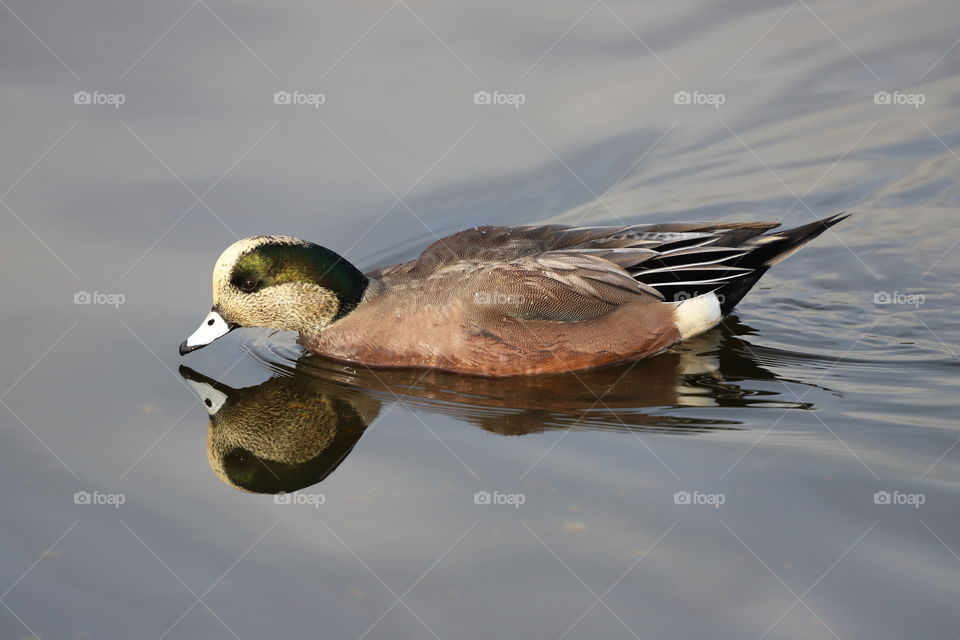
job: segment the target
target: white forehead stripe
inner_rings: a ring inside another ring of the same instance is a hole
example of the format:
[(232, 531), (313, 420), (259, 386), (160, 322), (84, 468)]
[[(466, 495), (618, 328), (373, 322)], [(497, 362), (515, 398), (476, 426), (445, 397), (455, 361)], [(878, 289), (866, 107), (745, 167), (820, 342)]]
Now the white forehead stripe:
[(241, 256), (265, 244), (303, 245), (305, 241), (289, 236), (255, 236), (239, 240), (226, 248), (216, 261), (213, 274), (214, 295), (216, 295), (217, 289), (222, 280), (228, 277), (234, 266)]

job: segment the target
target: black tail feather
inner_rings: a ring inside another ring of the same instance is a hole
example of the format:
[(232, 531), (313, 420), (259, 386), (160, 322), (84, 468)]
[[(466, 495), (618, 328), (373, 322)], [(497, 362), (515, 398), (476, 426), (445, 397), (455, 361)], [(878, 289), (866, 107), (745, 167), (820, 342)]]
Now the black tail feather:
[(733, 266), (753, 269), (752, 273), (728, 283), (716, 290), (717, 294), (721, 301), (721, 311), (723, 315), (728, 314), (770, 267), (789, 256), (831, 227), (849, 217), (850, 213), (842, 212), (802, 226), (757, 237), (742, 245), (742, 249), (750, 249), (747, 254), (729, 262)]

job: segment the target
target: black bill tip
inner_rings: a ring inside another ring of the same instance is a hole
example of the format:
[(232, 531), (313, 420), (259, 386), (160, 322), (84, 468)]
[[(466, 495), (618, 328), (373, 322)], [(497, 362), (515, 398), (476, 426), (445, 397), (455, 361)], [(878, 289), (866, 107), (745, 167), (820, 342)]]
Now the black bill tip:
[(206, 345), (201, 344), (190, 346), (187, 345), (187, 341), (184, 341), (179, 347), (179, 355), (183, 356), (191, 352), (201, 348)]

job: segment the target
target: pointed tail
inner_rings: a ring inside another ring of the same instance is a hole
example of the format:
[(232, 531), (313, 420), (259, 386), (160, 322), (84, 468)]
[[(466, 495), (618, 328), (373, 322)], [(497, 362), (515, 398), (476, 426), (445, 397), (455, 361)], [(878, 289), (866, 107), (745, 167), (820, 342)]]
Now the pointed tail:
[(753, 269), (749, 275), (732, 281), (715, 292), (721, 300), (721, 311), (723, 315), (728, 314), (769, 268), (790, 256), (812, 240), (834, 225), (849, 217), (850, 213), (842, 212), (802, 226), (755, 237), (740, 247), (750, 249), (749, 253), (730, 263), (734, 266)]

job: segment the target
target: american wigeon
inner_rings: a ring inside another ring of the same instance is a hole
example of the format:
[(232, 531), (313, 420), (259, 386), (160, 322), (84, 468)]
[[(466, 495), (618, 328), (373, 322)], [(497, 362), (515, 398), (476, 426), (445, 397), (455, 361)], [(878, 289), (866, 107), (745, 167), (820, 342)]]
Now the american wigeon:
[(429, 368), (485, 376), (511, 376), (580, 370), (647, 357), (717, 325), (769, 268), (848, 216), (842, 213), (797, 228), (769, 233), (778, 223), (672, 223), (609, 227), (569, 227), (557, 225), (518, 227), (486, 226), (465, 230), (433, 242), (417, 259), (364, 274), (332, 250), (289, 236), (260, 236), (243, 239), (224, 250), (213, 272), (213, 308), (198, 329), (179, 347), (181, 355), (200, 348), (238, 327), (263, 327), (300, 332), (300, 342), (314, 354), (366, 366)]

